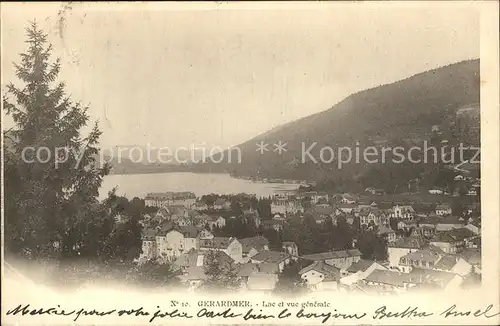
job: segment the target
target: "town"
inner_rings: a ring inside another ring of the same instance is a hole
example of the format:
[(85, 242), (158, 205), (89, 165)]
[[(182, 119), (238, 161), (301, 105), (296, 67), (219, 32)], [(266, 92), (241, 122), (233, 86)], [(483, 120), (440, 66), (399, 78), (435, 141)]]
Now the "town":
[[(349, 18), (335, 9), (319, 20), (316, 12), (297, 16), (300, 11), (287, 11), (288, 19), (229, 10), (195, 11), (160, 10), (153, 13), (112, 10), (94, 10), (75, 4), (73, 9), (58, 5), (40, 15), (36, 9), (25, 15), (27, 7), (11, 9), (6, 47), (6, 65), (3, 73), (2, 168), (4, 258), (14, 295), (25, 284), (79, 291), (89, 287), (138, 288), (149, 292), (244, 293), (253, 292), (285, 296), (327, 292), (385, 295), (413, 292), (468, 290), (482, 285), (481, 230), (483, 213), (490, 223), (496, 214), (481, 207), (481, 85), (478, 39), (467, 34), (472, 28), (471, 19), (459, 19), (444, 10), (431, 25), (426, 10), (420, 19), (405, 19), (402, 26), (399, 14), (365, 16), (366, 28), (360, 28), (356, 15)], [(440, 27), (446, 15), (454, 18)]]
[[(144, 206), (149, 212), (142, 215), (142, 252), (135, 262), (140, 265), (153, 261), (159, 264), (168, 264), (179, 281), (190, 290), (202, 289), (215, 277), (224, 279), (224, 287), (266, 292), (303, 290), (310, 291), (352, 291), (383, 294), (424, 289), (440, 289), (447, 290), (479, 284), (481, 276), (481, 224), (480, 205), (475, 192), (480, 181), (457, 173), (454, 180), (461, 181), (467, 179), (474, 191), (467, 194), (470, 203), (455, 207), (452, 196), (434, 193), (433, 189), (422, 195), (386, 195), (368, 187), (363, 194), (337, 194), (315, 191), (283, 192), (269, 198), (257, 198), (248, 194), (226, 195), (209, 194), (198, 198), (191, 192), (150, 193), (144, 199)], [(117, 214), (117, 222), (126, 221), (128, 217)]]

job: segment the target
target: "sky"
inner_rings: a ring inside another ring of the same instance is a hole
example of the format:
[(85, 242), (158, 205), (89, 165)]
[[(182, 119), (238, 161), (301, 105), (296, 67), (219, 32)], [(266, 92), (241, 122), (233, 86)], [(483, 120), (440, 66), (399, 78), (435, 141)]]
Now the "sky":
[[(141, 145), (172, 148), (194, 144), (226, 148), (238, 144), (281, 124), (328, 109), (352, 93), (409, 77), (414, 74), (463, 60), (479, 58), (479, 28), (478, 13), (472, 8), (452, 2), (437, 5), (427, 1), (422, 4), (314, 3), (307, 4), (237, 3), (221, 4), (181, 3), (145, 4), (110, 4), (2, 3), (2, 85), (15, 80), (12, 62), (19, 62), (19, 54), (26, 49), (24, 29), (29, 21), (35, 19), (47, 34), (54, 48), (53, 55), (61, 59), (62, 69), (60, 76), (73, 100), (88, 105), (91, 121), (98, 121), (103, 132), (101, 143), (102, 147)], [(4, 116), (4, 128), (12, 124), (11, 120)]]

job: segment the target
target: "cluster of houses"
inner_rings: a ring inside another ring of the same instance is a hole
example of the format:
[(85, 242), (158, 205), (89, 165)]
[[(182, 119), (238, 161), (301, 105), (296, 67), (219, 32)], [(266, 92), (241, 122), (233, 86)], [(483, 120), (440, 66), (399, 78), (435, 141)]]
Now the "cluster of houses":
[[(298, 195), (291, 195), (287, 196), (281, 195), (274, 198), (271, 205), (272, 219), (260, 222), (266, 228), (271, 228), (279, 231), (284, 228), (289, 217), (298, 215), (303, 216), (309, 215), (313, 217), (317, 224), (322, 224), (329, 218), (335, 226), (340, 217), (344, 219), (348, 224), (353, 225), (357, 219), (362, 227), (377, 227), (379, 233), (387, 236), (390, 242), (395, 241), (398, 230), (406, 230), (418, 228), (425, 236), (434, 235), (435, 231), (446, 230), (454, 228), (466, 227), (476, 231), (480, 220), (478, 216), (473, 217), (477, 207), (473, 204), (467, 205), (466, 210), (468, 217), (460, 216), (452, 216), (452, 207), (448, 202), (432, 203), (427, 206), (415, 205), (405, 202), (396, 202), (392, 201), (380, 202), (347, 194), (333, 196), (323, 193), (310, 192)], [(392, 218), (397, 221), (397, 229), (390, 228)], [(308, 200), (304, 202), (304, 195)]]
[(145, 198), (145, 204), (146, 206), (162, 208), (162, 207), (177, 206), (191, 207), (196, 201), (196, 195), (191, 192), (165, 192), (161, 193), (149, 193)]
[[(143, 223), (143, 251), (137, 262), (143, 262), (153, 258), (170, 262), (176, 267), (183, 282), (193, 289), (199, 287), (206, 279), (205, 270), (207, 253), (214, 252), (220, 264), (231, 264), (235, 269), (244, 289), (252, 291), (272, 291), (278, 281), (279, 275), (290, 261), (298, 261), (303, 268), (299, 271), (300, 277), (312, 291), (354, 291), (388, 293), (424, 288), (454, 289), (460, 286), (470, 274), (481, 275), (481, 233), (480, 218), (451, 216), (451, 205), (441, 202), (431, 211), (421, 212), (418, 207), (403, 203), (397, 203), (382, 209), (377, 202), (363, 200), (348, 194), (333, 196), (311, 192), (299, 196), (281, 195), (275, 197), (271, 206), (273, 218), (261, 221), (257, 213), (250, 210), (243, 213), (253, 223), (278, 230), (282, 229), (290, 216), (311, 214), (319, 225), (329, 219), (335, 224), (341, 216), (351, 225), (356, 220), (366, 227), (375, 229), (378, 234), (386, 238), (388, 245), (388, 261), (374, 261), (364, 260), (360, 251), (354, 248), (341, 251), (329, 251), (308, 255), (300, 255), (300, 250), (294, 242), (283, 242), (281, 251), (269, 250), (269, 240), (262, 236), (238, 239), (234, 237), (217, 237), (212, 233), (213, 227), (223, 227), (231, 214), (206, 214), (204, 206), (189, 193), (184, 194), (184, 202), (181, 195), (171, 193), (164, 197), (155, 195), (148, 198), (159, 209), (154, 216), (145, 216)], [(222, 210), (229, 208), (227, 200), (214, 203)]]
[(480, 193), (480, 189), (481, 187), (479, 178), (474, 178), (470, 176), (467, 170), (462, 169), (463, 165), (467, 162), (464, 162), (453, 168), (457, 171), (463, 171), (467, 173), (457, 174), (453, 179), (455, 186), (453, 189), (452, 193), (445, 189), (438, 187), (434, 187), (428, 190), (428, 194), (439, 195), (445, 195), (460, 196), (462, 191), (464, 195), (471, 196), (478, 196)]
[(215, 246), (217, 249), (226, 250), (235, 261), (240, 261), (242, 254), (232, 250), (232, 241), (221, 241), (217, 242), (212, 232), (213, 228), (220, 228), (224, 227), (227, 219), (219, 215), (196, 214), (191, 210), (186, 210), (181, 214), (172, 213), (171, 209), (161, 208), (155, 216), (146, 216), (143, 221), (142, 254), (139, 258), (139, 261), (154, 259), (169, 261), (173, 260), (191, 249), (210, 249)]
[[(158, 208), (155, 214), (144, 214), (142, 221), (142, 254), (138, 259), (138, 263), (153, 259), (171, 262), (191, 250), (220, 250), (227, 253), (234, 261), (241, 262), (243, 255), (242, 250), (237, 248), (239, 243), (232, 238), (216, 238), (212, 232), (216, 228), (224, 228), (227, 220), (236, 218), (229, 210), (230, 202), (223, 199), (217, 199), (211, 207), (211, 211), (207, 212), (207, 205), (196, 199), (192, 192), (162, 193), (148, 194), (145, 199), (145, 205)], [(260, 218), (255, 210), (243, 210), (244, 218), (250, 223), (254, 223), (255, 227), (260, 227)]]

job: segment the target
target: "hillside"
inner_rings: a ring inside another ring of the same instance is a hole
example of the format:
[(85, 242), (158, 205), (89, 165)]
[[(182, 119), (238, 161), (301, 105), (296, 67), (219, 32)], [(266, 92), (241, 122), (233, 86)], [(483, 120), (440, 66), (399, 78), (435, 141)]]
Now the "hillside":
[[(336, 147), (343, 146), (355, 147), (358, 141), (360, 146), (379, 145), (387, 146), (417, 144), (432, 138), (433, 126), (438, 126), (445, 134), (452, 135), (458, 110), (471, 105), (478, 111), (480, 92), (479, 60), (470, 60), (427, 71), (397, 82), (362, 91), (349, 96), (328, 110), (297, 120), (267, 132), (239, 145), (243, 153), (241, 164), (218, 166), (238, 176), (252, 176), (317, 180), (336, 175), (351, 177), (360, 173), (367, 168), (366, 164), (353, 164), (343, 167), (342, 171), (338, 171), (335, 161), (328, 164), (304, 163), (297, 164), (297, 160), (302, 161), (302, 146), (309, 147), (314, 142), (318, 143), (311, 152), (315, 158), (319, 158), (319, 148), (326, 146)], [(287, 142), (287, 151), (279, 155), (273, 151), (273, 144), (280, 141)], [(256, 143), (261, 141), (268, 143), (270, 150), (262, 155), (256, 151)], [(480, 139), (476, 138), (469, 142), (478, 143)], [(212, 164), (210, 169), (217, 169)]]
[[(470, 60), (457, 63), (418, 74), (397, 82), (362, 91), (349, 96), (327, 110), (277, 127), (253, 138), (238, 146), (241, 150), (242, 162), (229, 164), (218, 163), (194, 164), (166, 164), (142, 162), (135, 163), (123, 156), (119, 163), (115, 158), (111, 159), (112, 174), (179, 172), (229, 172), (236, 176), (306, 180), (342, 179), (344, 183), (365, 178), (372, 181), (363, 182), (362, 186), (379, 186), (382, 179), (396, 179), (398, 184), (403, 184), (427, 171), (428, 167), (412, 164), (389, 165), (358, 163), (345, 164), (339, 170), (336, 157), (329, 163), (312, 162), (306, 158), (306, 162), (302, 161), (302, 147), (307, 148), (318, 142), (310, 152), (313, 157), (319, 160), (319, 149), (325, 146), (331, 146), (334, 150), (344, 145), (355, 149), (357, 144), (362, 149), (367, 146), (375, 145), (379, 147), (420, 145), (425, 141), (447, 140), (451, 144), (462, 142), (479, 146), (479, 105), (480, 91), (479, 60)], [(286, 151), (281, 154), (274, 152), (274, 144), (280, 141), (286, 142)], [(262, 154), (256, 151), (256, 144), (262, 142), (268, 144), (268, 151)], [(4, 139), (7, 149), (9, 140)], [(224, 151), (224, 158), (229, 157)], [(329, 153), (324, 156), (329, 160)], [(217, 154), (213, 160), (218, 160)], [(396, 186), (391, 184), (386, 187)]]

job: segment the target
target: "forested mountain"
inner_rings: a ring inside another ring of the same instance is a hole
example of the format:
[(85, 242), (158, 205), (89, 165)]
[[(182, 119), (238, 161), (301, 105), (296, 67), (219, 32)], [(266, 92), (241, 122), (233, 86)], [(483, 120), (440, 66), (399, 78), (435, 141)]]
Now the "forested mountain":
[[(450, 144), (465, 140), (469, 144), (479, 144), (479, 105), (480, 91), (479, 60), (468, 60), (421, 73), (400, 81), (366, 90), (351, 95), (327, 110), (289, 123), (269, 131), (239, 145), (242, 152), (242, 162), (238, 164), (208, 164), (198, 169), (225, 170), (237, 176), (258, 176), (262, 178), (283, 178), (309, 180), (319, 180), (327, 178), (342, 178), (347, 179), (358, 178), (377, 167), (371, 164), (353, 162), (344, 165), (339, 170), (336, 157), (330, 162), (328, 153), (324, 153), (324, 161), (319, 160), (321, 147), (329, 146), (335, 149), (341, 146), (350, 146), (354, 152), (356, 146), (362, 149), (368, 146), (407, 146), (422, 145), (424, 141), (433, 142), (444, 140)], [(318, 164), (301, 154), (315, 142), (317, 143), (309, 153), (318, 160)], [(279, 154), (273, 150), (279, 141), (286, 142), (286, 151)], [(262, 142), (269, 144), (268, 150), (262, 154), (256, 150), (256, 144)], [(468, 125), (463, 128), (463, 121), (467, 121)], [(468, 119), (462, 119), (465, 111)], [(418, 170), (413, 164), (411, 169)]]

